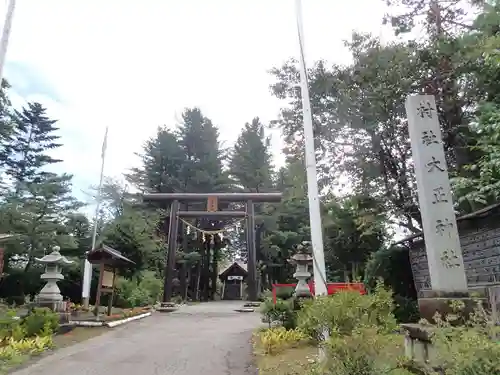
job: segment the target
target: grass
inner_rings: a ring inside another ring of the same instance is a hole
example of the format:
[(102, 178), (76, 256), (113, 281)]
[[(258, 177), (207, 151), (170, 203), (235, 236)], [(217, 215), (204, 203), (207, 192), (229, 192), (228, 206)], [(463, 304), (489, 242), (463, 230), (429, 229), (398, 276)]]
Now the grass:
[(306, 374), (309, 367), (317, 360), (318, 348), (311, 346), (304, 346), (302, 347), (289, 349), (277, 355), (270, 355), (256, 354), (256, 367), (257, 365), (259, 375), (302, 375)]

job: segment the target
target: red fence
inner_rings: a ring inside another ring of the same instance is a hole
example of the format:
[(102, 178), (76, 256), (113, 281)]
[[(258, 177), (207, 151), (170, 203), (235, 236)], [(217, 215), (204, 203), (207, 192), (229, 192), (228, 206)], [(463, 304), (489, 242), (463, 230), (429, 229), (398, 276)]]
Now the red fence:
[[(327, 283), (327, 291), (329, 296), (339, 291), (344, 290), (350, 290), (357, 291), (361, 294), (367, 294), (363, 283)], [(277, 288), (282, 287), (294, 287), (298, 284), (272, 284), (273, 301), (276, 305), (277, 297)], [(314, 296), (314, 283), (310, 282), (308, 285), (311, 292)]]

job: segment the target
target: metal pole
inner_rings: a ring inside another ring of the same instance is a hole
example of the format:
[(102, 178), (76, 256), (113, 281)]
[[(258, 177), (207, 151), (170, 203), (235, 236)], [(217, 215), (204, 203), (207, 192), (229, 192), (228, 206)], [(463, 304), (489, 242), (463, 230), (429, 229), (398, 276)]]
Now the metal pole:
[[(91, 249), (94, 250), (96, 246), (97, 232), (98, 225), (99, 219), (99, 214), (100, 206), (102, 202), (102, 189), (104, 174), (105, 159), (105, 155), (107, 144), (108, 128), (106, 128), (103, 144), (101, 158), (102, 159), (100, 173), (100, 177), (97, 195), (96, 209), (95, 210)], [(82, 291), (82, 303), (85, 308), (88, 308), (89, 304), (92, 274), (92, 266), (90, 262), (85, 258), (84, 263), (84, 269)]]
[(8, 4), (7, 12), (5, 17), (0, 44), (0, 83), (2, 82), (3, 76), (3, 69), (5, 64), (6, 56), (11, 29), (14, 11), (15, 10), (16, 0), (10, 0)]
[(304, 37), (302, 15), (301, 0), (296, 0), (296, 11), (300, 56), (300, 73), (304, 128), (305, 156), (308, 190), (309, 210), (311, 234), (311, 238), (314, 260), (313, 265), (315, 292), (315, 296), (327, 295), (326, 276), (322, 231), (321, 214), (317, 178), (313, 125), (306, 69), (304, 49)]

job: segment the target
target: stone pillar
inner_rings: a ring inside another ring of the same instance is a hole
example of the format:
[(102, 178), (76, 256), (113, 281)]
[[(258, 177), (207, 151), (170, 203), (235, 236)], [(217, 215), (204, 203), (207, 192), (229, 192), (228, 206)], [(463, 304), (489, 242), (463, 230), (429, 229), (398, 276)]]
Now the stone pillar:
[(430, 95), (414, 95), (408, 97), (406, 101), (406, 110), (417, 186), (419, 206), (421, 213), (431, 289), (422, 291), (419, 301), (421, 316), (430, 320), (437, 310), (445, 314), (449, 308), (449, 301), (457, 299), (468, 300), (468, 289), (467, 282), (453, 204), (447, 166), (446, 162), (437, 110), (434, 97)]
[(73, 263), (59, 253), (60, 247), (56, 245), (51, 253), (41, 258), (35, 258), (36, 261), (45, 265), (45, 273), (41, 275), (41, 279), (46, 281), (45, 285), (36, 297), (35, 301), (39, 306), (51, 308), (54, 311), (61, 311), (63, 298), (60, 292), (60, 290), (57, 284), (58, 281), (64, 279), (64, 277), (61, 272), (63, 265), (68, 265)]

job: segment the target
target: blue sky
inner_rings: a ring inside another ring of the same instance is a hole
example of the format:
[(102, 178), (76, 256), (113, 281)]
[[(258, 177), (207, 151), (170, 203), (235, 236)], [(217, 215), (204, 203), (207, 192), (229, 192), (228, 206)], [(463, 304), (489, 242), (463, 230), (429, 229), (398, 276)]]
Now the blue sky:
[[(297, 48), (293, 0), (182, 0), (18, 0), (10, 39), (5, 75), (13, 87), (11, 97), (16, 106), (35, 99), (45, 105), (52, 117), (58, 119), (64, 146), (56, 153), (64, 162), (60, 169), (75, 174), (75, 189), (77, 193), (98, 182), (102, 140), (106, 126), (110, 127), (105, 174), (111, 176), (118, 176), (138, 162), (133, 153), (140, 150), (142, 143), (153, 134), (159, 125), (174, 126), (184, 107), (197, 106), (219, 126), (222, 140), (229, 145), (235, 140), (243, 124), (257, 115), (266, 122), (276, 118), (281, 104), (269, 94), (270, 77), (267, 70), (297, 55)], [(382, 0), (303, 0), (306, 54), (309, 63), (321, 58), (334, 62), (347, 62), (349, 57), (342, 40), (348, 39), (353, 29), (368, 31), (385, 38), (391, 34), (388, 30), (382, 31), (381, 18), (385, 10)], [(280, 163), (281, 143), (277, 134), (273, 134), (276, 163)]]

